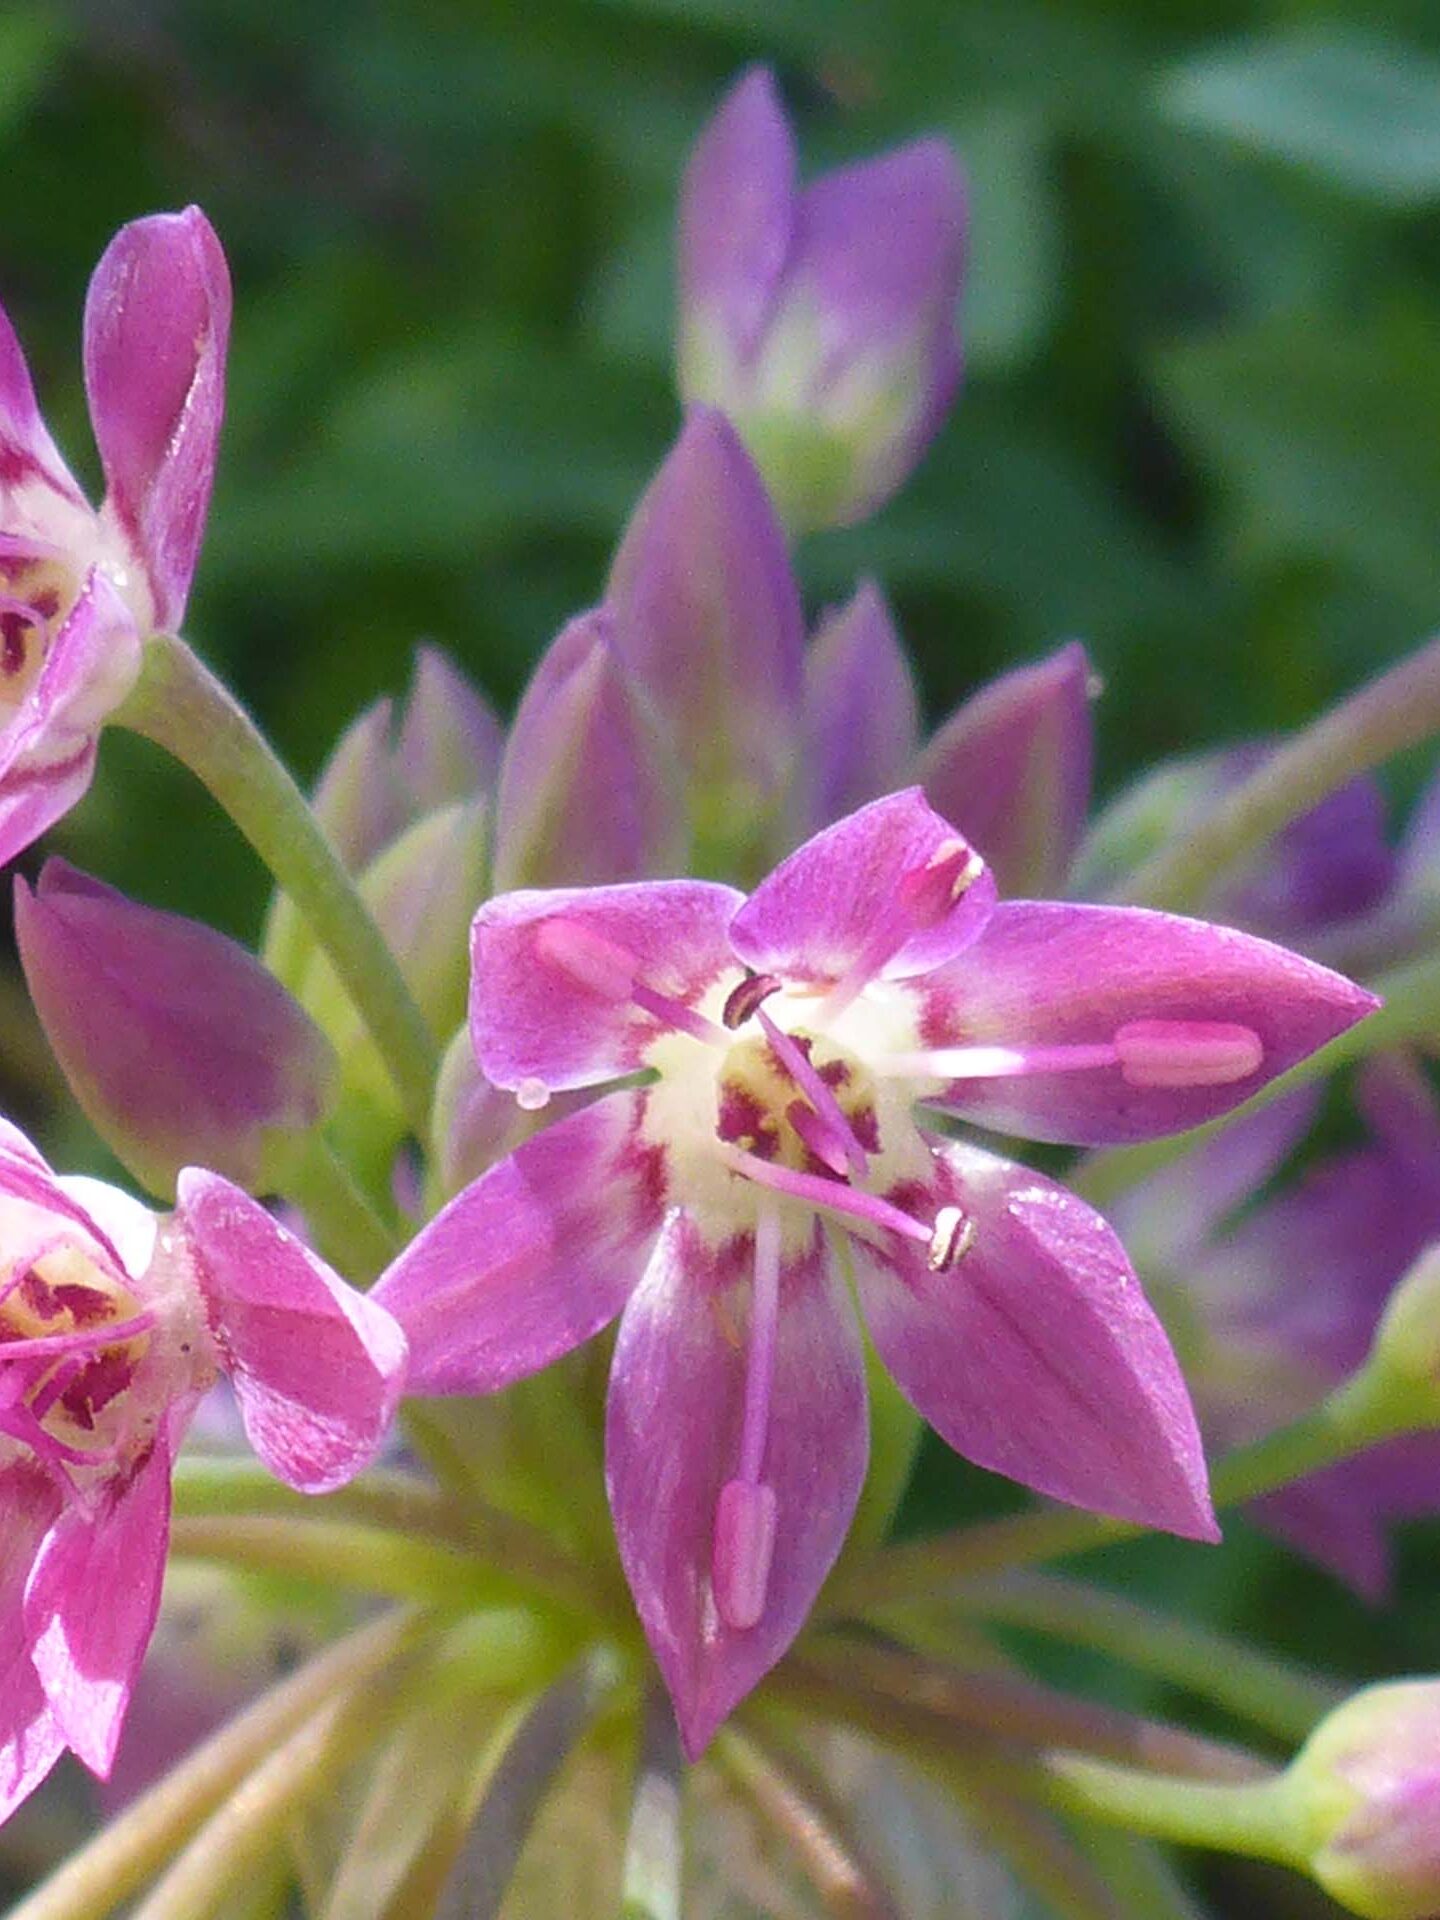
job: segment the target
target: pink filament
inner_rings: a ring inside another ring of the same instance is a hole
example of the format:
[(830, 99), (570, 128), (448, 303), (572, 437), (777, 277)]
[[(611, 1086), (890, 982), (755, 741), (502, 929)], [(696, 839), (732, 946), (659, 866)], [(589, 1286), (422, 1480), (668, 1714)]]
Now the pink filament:
[(543, 922), (536, 932), (536, 952), (576, 983), (617, 1006), (629, 1002), (665, 1025), (706, 1043), (727, 1048), (733, 1043), (725, 1029), (670, 996), (658, 992), (638, 978), (639, 962), (626, 948), (578, 922), (559, 916)]
[(1131, 1022), (1117, 1030), (1111, 1042), (1028, 1046), (974, 1045), (895, 1055), (883, 1062), (887, 1073), (940, 1080), (978, 1080), (1118, 1067), (1127, 1084), (1138, 1087), (1177, 1089), (1228, 1084), (1248, 1076), (1262, 1064), (1264, 1045), (1255, 1030), (1238, 1024), (1157, 1020)]
[(821, 1010), (822, 1018), (832, 1020), (853, 1002), (880, 970), (916, 933), (937, 925), (984, 871), (983, 859), (958, 836), (939, 845), (923, 865), (904, 872), (897, 883), (888, 914), (882, 917), (850, 966), (824, 999)]
[(712, 1575), (716, 1605), (724, 1624), (740, 1632), (755, 1627), (764, 1612), (776, 1534), (777, 1502), (773, 1488), (762, 1479), (773, 1392), (778, 1327), (781, 1229), (776, 1209), (762, 1206), (756, 1222), (754, 1271), (748, 1351), (737, 1474), (721, 1488), (716, 1510), (712, 1563)]
[(801, 1046), (792, 1037), (777, 1026), (761, 1006), (756, 1016), (776, 1057), (808, 1100), (830, 1149), (819, 1156), (838, 1173), (848, 1171), (859, 1179), (868, 1169), (867, 1155), (833, 1093)]
[(721, 1140), (718, 1144), (719, 1154), (735, 1173), (822, 1211), (830, 1211), (862, 1224), (878, 1227), (929, 1246), (934, 1230), (877, 1195), (862, 1192), (839, 1180), (794, 1170), (763, 1159)]

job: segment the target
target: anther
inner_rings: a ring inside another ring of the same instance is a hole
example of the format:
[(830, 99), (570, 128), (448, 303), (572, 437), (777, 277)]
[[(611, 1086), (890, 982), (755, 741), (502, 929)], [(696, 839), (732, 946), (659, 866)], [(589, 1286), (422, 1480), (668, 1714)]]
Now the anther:
[(1252, 1075), (1263, 1063), (1264, 1044), (1252, 1028), (1234, 1023), (1153, 1020), (1133, 1022), (1119, 1028), (1114, 1036), (1114, 1047), (1124, 1079), (1132, 1086), (1147, 1088), (1183, 1088), (1230, 1084)]
[(777, 1501), (771, 1486), (732, 1478), (721, 1488), (716, 1510), (712, 1563), (712, 1579), (716, 1608), (726, 1626), (736, 1631), (747, 1631), (756, 1626), (764, 1613), (777, 1529)]
[(750, 972), (732, 989), (726, 1000), (722, 1014), (722, 1023), (729, 1030), (736, 1031), (755, 1015), (765, 1000), (781, 989), (782, 983), (777, 976)]
[(945, 1206), (937, 1212), (926, 1263), (932, 1272), (947, 1271), (956, 1265), (975, 1243), (977, 1232), (975, 1221), (956, 1206)]

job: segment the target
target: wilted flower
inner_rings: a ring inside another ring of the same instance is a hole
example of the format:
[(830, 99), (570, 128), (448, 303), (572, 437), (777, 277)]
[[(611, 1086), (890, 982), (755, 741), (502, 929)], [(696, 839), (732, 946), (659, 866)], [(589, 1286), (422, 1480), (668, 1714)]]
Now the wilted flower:
[(861, 1344), (842, 1274), (852, 1273), (876, 1348), (907, 1395), (955, 1448), (1048, 1494), (1203, 1538), (1214, 1533), (1198, 1440), (1175, 1360), (1109, 1227), (1065, 1189), (976, 1147), (921, 1132), (914, 1103), (1039, 1139), (1087, 1142), (1144, 1139), (1221, 1113), (1370, 1009), (1373, 997), (1294, 955), (1225, 929), (1142, 911), (1025, 903), (996, 906), (994, 879), (971, 847), (913, 791), (877, 801), (806, 843), (750, 895), (693, 881), (500, 896), (475, 921), (472, 1026), (481, 1069), (525, 1104), (643, 1072), (652, 1077), (548, 1126), (457, 1198), (403, 1253), (376, 1294), (407, 1329), (419, 1392), (489, 1391), (547, 1364), (621, 1314), (606, 1429), (610, 1497), (629, 1580), (693, 1755), (795, 1636), (844, 1538), (866, 1468), (866, 1401)]
[(209, 927), (184, 917), (141, 905), (57, 859), (44, 866), (34, 892), (20, 879), (15, 884), (15, 933), (33, 1003), (78, 1103), (134, 1176), (154, 1193), (171, 1196), (180, 1167), (200, 1161), (253, 1190), (269, 1191), (281, 1157), (326, 1117), (339, 1085), (339, 1067), (328, 1041), (287, 991), (247, 950)]
[(271, 1471), (303, 1491), (320, 1493), (345, 1482), (371, 1459), (382, 1441), (404, 1379), (404, 1340), (388, 1314), (352, 1291), (251, 1199), (220, 1176), (192, 1169), (181, 1175), (178, 1213), (164, 1221), (121, 1192), (89, 1179), (58, 1179), (22, 1134), (0, 1122), (0, 1778), (0, 1818), (37, 1785), (67, 1746), (102, 1777), (112, 1764), (129, 1696), (156, 1618), (168, 1536), (171, 1462), (200, 1399), (221, 1370), (231, 1378), (251, 1445)]
[(223, 252), (204, 215), (194, 206), (181, 214), (151, 216), (120, 229), (97, 265), (86, 302), (84, 358), (91, 417), (105, 475), (106, 497), (98, 512), (88, 504), (55, 447), (38, 410), (21, 348), (2, 310), (0, 314), (0, 859), (10, 859), (78, 800), (90, 784), (99, 730), (135, 682), (144, 639), (153, 631), (174, 629), (182, 618), (209, 502), (222, 410), (231, 293)]
[(679, 382), (684, 399), (716, 404), (739, 425), (788, 523), (800, 529), (863, 519), (900, 487), (942, 422), (961, 377), (956, 325), (965, 231), (964, 191), (955, 157), (945, 141), (928, 138), (797, 187), (793, 140), (770, 73), (755, 67), (737, 83), (700, 138), (685, 174), (679, 228)]

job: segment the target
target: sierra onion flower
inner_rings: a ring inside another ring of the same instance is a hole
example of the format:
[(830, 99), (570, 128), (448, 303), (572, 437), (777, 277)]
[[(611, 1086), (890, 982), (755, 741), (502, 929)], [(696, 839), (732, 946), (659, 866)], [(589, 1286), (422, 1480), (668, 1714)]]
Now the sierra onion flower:
[(39, 1784), (67, 1746), (101, 1778), (111, 1769), (132, 1689), (156, 1619), (168, 1540), (171, 1463), (202, 1397), (222, 1371), (231, 1381), (249, 1442), (267, 1467), (300, 1491), (320, 1493), (342, 1484), (371, 1460), (383, 1441), (403, 1382), (405, 1341), (387, 1313), (350, 1289), (241, 1190), (219, 1176), (193, 1168), (181, 1174), (176, 1214), (160, 1218), (120, 1191), (86, 1178), (57, 1178), (21, 1132), (0, 1121), (0, 1820)]
[(621, 1315), (607, 1413), (607, 1480), (623, 1562), (692, 1756), (793, 1639), (844, 1539), (866, 1468), (866, 1395), (850, 1277), (879, 1355), (922, 1414), (956, 1450), (1047, 1494), (1202, 1539), (1215, 1537), (1198, 1434), (1171, 1349), (1109, 1227), (1063, 1187), (974, 1145), (924, 1131), (925, 1107), (1039, 1139), (1080, 1142), (1133, 1140), (1193, 1125), (1229, 1108), (1375, 1005), (1362, 989), (1266, 942), (1166, 914), (998, 900), (983, 859), (913, 789), (872, 803), (804, 844), (746, 898), (729, 888), (690, 880), (502, 895), (483, 905), (474, 923), (471, 1026), (481, 1070), (525, 1105), (644, 1074), (540, 1131), (453, 1200), (399, 1257), (374, 1294), (406, 1329), (417, 1392), (485, 1392), (541, 1368)]
[(92, 276), (85, 309), (84, 366), (89, 407), (107, 487), (102, 507), (92, 509), (56, 448), (38, 409), (22, 349), (0, 308), (0, 861), (13, 857), (79, 800), (91, 781), (99, 729), (128, 693), (139, 671), (143, 641), (155, 630), (174, 630), (182, 618), (209, 503), (221, 420), (231, 300), (227, 267), (219, 241), (199, 208), (132, 221), (115, 235)]

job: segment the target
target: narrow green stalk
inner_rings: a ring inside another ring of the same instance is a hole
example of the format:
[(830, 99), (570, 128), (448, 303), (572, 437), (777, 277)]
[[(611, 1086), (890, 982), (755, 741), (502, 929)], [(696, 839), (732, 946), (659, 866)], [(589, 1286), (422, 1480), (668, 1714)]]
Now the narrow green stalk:
[(418, 1137), (425, 1138), (438, 1059), (437, 1043), (413, 999), (387, 943), (293, 778), (243, 708), (181, 639), (158, 634), (148, 642), (141, 678), (115, 719), (155, 742), (192, 771), (227, 813), (304, 916), (368, 1027)]
[(399, 1250), (397, 1238), (319, 1133), (303, 1136), (274, 1172), (278, 1192), (300, 1209), (323, 1257), (355, 1284), (368, 1284), (388, 1266)]
[(682, 1788), (684, 1768), (673, 1711), (659, 1689), (651, 1687), (646, 1694), (628, 1834), (622, 1867), (620, 1920), (681, 1920), (683, 1871)]
[[(175, 1516), (186, 1518), (272, 1514), (317, 1517), (316, 1500), (283, 1484), (251, 1458), (185, 1453), (176, 1461), (171, 1481)], [(413, 1474), (374, 1468), (324, 1498), (324, 1517), (341, 1518), (442, 1540), (479, 1551), (482, 1544), (470, 1519), (459, 1516), (453, 1502)]]
[(336, 1779), (379, 1736), (395, 1708), (396, 1687), (388, 1675), (386, 1681), (357, 1683), (337, 1693), (251, 1773), (240, 1788), (207, 1820), (132, 1916), (132, 1920), (207, 1920), (225, 1907), (229, 1895), (251, 1875), (263, 1869), (299, 1811)]
[(1068, 1644), (1090, 1648), (1181, 1687), (1288, 1741), (1301, 1741), (1342, 1696), (1338, 1688), (1246, 1644), (1192, 1623), (1163, 1615), (1104, 1588), (1052, 1575), (1013, 1573), (999, 1579), (965, 1586), (957, 1597), (964, 1615), (1043, 1632)]
[(1271, 837), (1349, 779), (1440, 731), (1440, 640), (1436, 638), (1288, 739), (1248, 778), (1229, 791), (1208, 815), (1130, 875), (1123, 890), (1128, 901), (1181, 912), (1199, 907), (1212, 887), (1257, 851)]
[(1066, 1175), (1067, 1184), (1102, 1211), (1120, 1194), (1293, 1089), (1326, 1078), (1343, 1067), (1388, 1049), (1428, 1038), (1440, 1030), (1440, 957), (1431, 956), (1385, 973), (1367, 984), (1382, 998), (1382, 1006), (1266, 1086), (1229, 1113), (1186, 1132), (1088, 1154)]
[(210, 1561), (251, 1570), (283, 1574), (452, 1609), (485, 1604), (525, 1586), (524, 1578), (456, 1548), (390, 1530), (339, 1521), (290, 1519), (278, 1516), (177, 1519), (173, 1526), (170, 1551), (177, 1557)]
[[(863, 1616), (889, 1604), (920, 1600), (960, 1588), (965, 1582), (1088, 1550), (1145, 1533), (1143, 1526), (1069, 1508), (1041, 1508), (969, 1526), (933, 1539), (923, 1539), (877, 1553), (829, 1596), (828, 1612)], [(1211, 1476), (1211, 1494), (1217, 1509), (1243, 1504), (1409, 1429), (1395, 1414), (1379, 1376), (1361, 1370), (1309, 1413), (1221, 1459)]]
[(369, 1683), (415, 1642), (425, 1627), (421, 1616), (406, 1611), (391, 1613), (326, 1650), (206, 1740), (10, 1912), (8, 1920), (101, 1920), (137, 1891), (267, 1756), (328, 1703)]
[(1247, 1782), (1230, 1784), (1190, 1779), (1107, 1763), (1067, 1752), (1047, 1755), (1042, 1764), (1052, 1803), (1082, 1817), (1111, 1821), (1134, 1833), (1143, 1833), (1176, 1842), (1280, 1861), (1294, 1860), (1300, 1856), (1293, 1835), (1293, 1817), (1285, 1777), (1279, 1773)]
[(749, 1730), (742, 1732), (731, 1723), (717, 1738), (713, 1758), (778, 1840), (785, 1855), (797, 1861), (827, 1914), (838, 1920), (899, 1920), (900, 1910), (875, 1864), (869, 1860), (852, 1829), (853, 1822), (825, 1783), (788, 1745), (781, 1750)]

